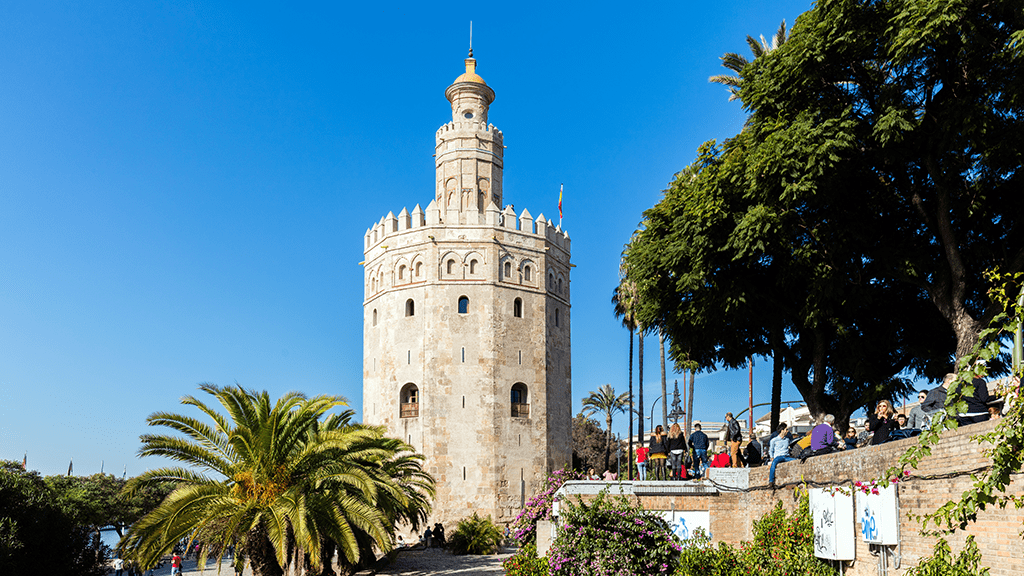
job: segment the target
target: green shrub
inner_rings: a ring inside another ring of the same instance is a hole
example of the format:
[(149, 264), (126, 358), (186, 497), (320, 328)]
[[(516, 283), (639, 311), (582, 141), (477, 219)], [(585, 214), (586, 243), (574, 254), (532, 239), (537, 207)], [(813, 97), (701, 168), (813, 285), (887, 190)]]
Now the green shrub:
[(549, 576), (547, 559), (538, 557), (536, 546), (533, 544), (526, 544), (514, 555), (503, 562), (502, 566), (505, 571), (505, 576)]
[(548, 554), (548, 565), (551, 576), (613, 576), (670, 574), (675, 569), (682, 546), (677, 537), (672, 533), (668, 524), (662, 517), (641, 507), (639, 503), (632, 503), (623, 496), (609, 498), (606, 492), (602, 492), (592, 503), (565, 500), (558, 534)]
[(502, 539), (502, 532), (494, 523), (489, 516), (481, 517), (475, 512), (471, 517), (460, 520), (455, 530), (448, 539), (448, 546), (451, 552), (456, 555), (469, 554), (494, 554), (498, 552)]
[(904, 576), (989, 576), (989, 568), (979, 568), (981, 556), (974, 539), (974, 535), (969, 535), (966, 540), (964, 549), (954, 559), (948, 542), (944, 539), (939, 539), (934, 548), (933, 557), (923, 559), (920, 564), (907, 570)]
[(813, 521), (809, 510), (808, 499), (805, 492), (795, 512), (787, 515), (780, 501), (775, 508), (753, 523), (754, 538), (752, 542), (743, 542), (738, 549), (721, 542), (717, 548), (710, 547), (710, 542), (705, 535), (689, 540), (681, 555), (676, 576), (731, 576), (735, 574), (755, 574), (759, 576), (832, 576), (839, 573), (824, 561), (814, 556), (813, 543)]

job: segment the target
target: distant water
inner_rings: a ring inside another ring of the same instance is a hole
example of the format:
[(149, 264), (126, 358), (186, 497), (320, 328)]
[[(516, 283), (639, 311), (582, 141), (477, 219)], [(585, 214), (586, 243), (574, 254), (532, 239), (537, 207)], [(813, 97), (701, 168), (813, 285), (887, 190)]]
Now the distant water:
[(112, 549), (116, 546), (119, 540), (119, 537), (116, 531), (112, 529), (105, 529), (101, 531), (101, 541)]

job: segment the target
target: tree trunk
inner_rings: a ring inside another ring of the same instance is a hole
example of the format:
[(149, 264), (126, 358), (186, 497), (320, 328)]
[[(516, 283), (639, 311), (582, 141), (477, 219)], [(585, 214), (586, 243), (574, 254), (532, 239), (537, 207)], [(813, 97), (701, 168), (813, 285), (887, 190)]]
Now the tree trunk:
[(771, 388), (771, 432), (777, 430), (780, 423), (781, 403), (781, 396), (784, 361), (784, 335), (781, 327), (775, 327), (770, 335), (771, 341), (773, 361), (772, 390)]
[(644, 419), (643, 396), (643, 375), (644, 363), (643, 359), (644, 341), (644, 334), (642, 330), (638, 332), (638, 405), (637, 409), (638, 413), (638, 440), (641, 446), (644, 444)]
[(629, 353), (629, 372), (628, 377), (629, 399), (629, 424), (628, 473), (629, 480), (633, 480), (633, 463), (634, 441), (634, 415), (633, 392), (633, 351), (634, 337), (633, 330), (629, 329), (630, 338)]
[(694, 389), (695, 379), (695, 369), (691, 367), (690, 371), (688, 407), (687, 412), (687, 421), (686, 425), (688, 434), (692, 430), (693, 418)]
[(612, 439), (611, 431), (612, 425), (612, 413), (609, 408), (606, 418), (607, 431), (606, 436), (606, 446), (604, 466), (605, 471), (609, 469), (610, 457), (610, 451)]
[(664, 331), (659, 329), (659, 342), (660, 358), (661, 382), (663, 429), (668, 430), (667, 390), (665, 356), (665, 338)]
[(265, 526), (261, 522), (249, 532), (246, 542), (246, 553), (254, 574), (258, 576), (283, 576), (283, 571), (279, 564), (274, 549), (269, 540)]

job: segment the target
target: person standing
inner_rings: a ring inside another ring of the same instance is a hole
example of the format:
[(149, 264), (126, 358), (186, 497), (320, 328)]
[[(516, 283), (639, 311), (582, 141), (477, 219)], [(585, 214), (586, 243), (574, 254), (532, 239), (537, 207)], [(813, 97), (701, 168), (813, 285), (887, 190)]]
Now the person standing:
[(683, 456), (686, 446), (679, 424), (675, 422), (670, 428), (668, 435), (666, 448), (669, 456), (669, 463), (671, 475), (671, 479), (681, 480), (685, 476), (682, 472), (682, 464)]
[(655, 480), (665, 480), (665, 465), (667, 461), (667, 454), (665, 444), (666, 436), (662, 425), (657, 425), (649, 440), (650, 457), (652, 465), (652, 474)]
[(123, 576), (123, 567), (124, 561), (120, 557), (116, 557), (113, 562), (113, 566), (116, 576)]
[(725, 416), (727, 424), (726, 440), (727, 440), (731, 457), (732, 467), (739, 468), (743, 466), (740, 457), (739, 448), (742, 441), (742, 434), (739, 423), (733, 416), (732, 412), (727, 412)]
[(182, 558), (177, 551), (173, 553), (171, 561), (171, 572), (172, 576), (176, 575), (180, 575), (182, 572)]
[(782, 422), (777, 429), (776, 436), (770, 441), (769, 456), (771, 459), (771, 463), (769, 471), (769, 486), (775, 488), (775, 474), (776, 468), (779, 463), (796, 460), (789, 455), (789, 446), (788, 425)]
[(638, 477), (638, 481), (645, 481), (647, 476), (647, 464), (649, 449), (641, 445), (636, 448), (637, 467)]
[(709, 440), (706, 434), (702, 432), (700, 422), (694, 424), (695, 431), (690, 435), (689, 444), (694, 453), (693, 461), (694, 471), (694, 476), (701, 477), (708, 464), (708, 456), (707, 451), (710, 444)]

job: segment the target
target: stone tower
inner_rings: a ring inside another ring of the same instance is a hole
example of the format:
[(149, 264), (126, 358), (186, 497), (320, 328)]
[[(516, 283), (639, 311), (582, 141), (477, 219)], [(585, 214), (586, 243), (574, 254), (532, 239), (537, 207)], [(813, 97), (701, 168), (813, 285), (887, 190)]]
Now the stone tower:
[(444, 93), (451, 104), (452, 120), (436, 131), (436, 190), (428, 208), (390, 213), (366, 231), (364, 246), (365, 291), (364, 306), (363, 422), (385, 426), (390, 435), (402, 438), (426, 456), (426, 466), (437, 482), (435, 509), (429, 521), (450, 524), (477, 511), (500, 522), (511, 522), (528, 497), (540, 490), (548, 473), (571, 463), (570, 242), (567, 234), (540, 215), (535, 220), (526, 209), (517, 215), (511, 205), (502, 210), (503, 133), (486, 121), (495, 93), (475, 71), (476, 63), (471, 50), (464, 71)]

